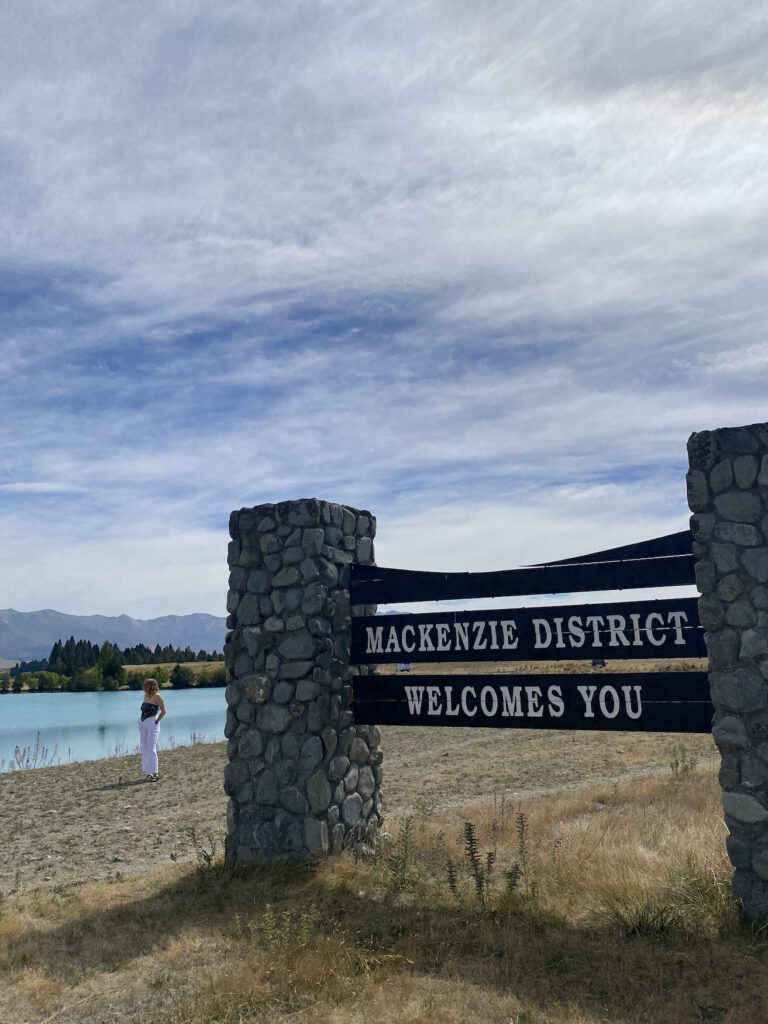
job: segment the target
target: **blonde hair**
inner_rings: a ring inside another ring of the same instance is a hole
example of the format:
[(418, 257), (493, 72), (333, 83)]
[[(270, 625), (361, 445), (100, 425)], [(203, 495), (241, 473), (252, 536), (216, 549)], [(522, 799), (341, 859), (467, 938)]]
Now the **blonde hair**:
[(143, 689), (146, 697), (159, 692), (159, 685), (156, 679), (152, 678), (146, 678), (143, 683)]

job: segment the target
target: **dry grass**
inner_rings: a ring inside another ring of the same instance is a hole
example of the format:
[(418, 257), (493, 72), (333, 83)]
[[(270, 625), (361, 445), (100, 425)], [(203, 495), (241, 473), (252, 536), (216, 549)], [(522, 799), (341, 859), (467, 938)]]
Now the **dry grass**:
[[(29, 891), (6, 901), (0, 920), (0, 1020), (7, 1023), (275, 1024), (279, 1022), (490, 1022), (524, 1024), (673, 1024), (706, 1020), (735, 1024), (762, 1024), (768, 1016), (768, 948), (765, 931), (740, 922), (731, 905), (719, 787), (713, 773), (683, 767), (640, 780), (540, 796), (524, 804), (500, 799), (435, 815), (423, 806), (409, 819), (390, 823), (391, 838), (370, 861), (346, 856), (312, 868), (264, 870), (228, 875), (218, 860), (205, 866), (211, 850), (200, 844), (198, 864), (168, 864), (127, 880)], [(475, 871), (467, 855), (465, 820), (474, 823)], [(477, 878), (495, 847), (495, 859), (479, 899)], [(504, 872), (518, 864), (514, 888)]]

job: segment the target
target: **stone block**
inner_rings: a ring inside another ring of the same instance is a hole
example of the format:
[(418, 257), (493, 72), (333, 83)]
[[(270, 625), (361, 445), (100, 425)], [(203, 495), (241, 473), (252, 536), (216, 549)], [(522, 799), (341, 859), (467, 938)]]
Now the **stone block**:
[(260, 729), (265, 732), (278, 734), (283, 732), (287, 729), (291, 722), (291, 714), (287, 708), (273, 704), (268, 704), (259, 708), (257, 715), (257, 724)]
[(750, 524), (744, 523), (721, 522), (716, 525), (714, 532), (715, 538), (719, 541), (736, 544), (745, 547), (753, 547), (762, 543), (762, 535), (756, 527)]
[(716, 719), (713, 725), (712, 732), (715, 742), (721, 751), (748, 749), (749, 745), (744, 719), (731, 715), (727, 715), (719, 719)]
[(707, 632), (715, 632), (723, 627), (724, 623), (724, 611), (719, 600), (712, 593), (701, 597), (698, 602), (698, 611), (699, 619), (701, 624)]
[(308, 632), (296, 632), (286, 637), (279, 645), (278, 650), (283, 657), (289, 660), (306, 660), (311, 658), (315, 652), (315, 640)]
[(316, 819), (308, 816), (304, 821), (304, 838), (305, 844), (310, 853), (314, 855), (323, 855), (328, 853), (329, 847), (329, 839), (328, 826), (325, 821)]
[(303, 815), (308, 811), (309, 807), (308, 801), (302, 792), (295, 786), (288, 786), (280, 792), (279, 802), (284, 809), (295, 814)]
[(232, 589), (230, 589), (227, 594), (226, 605), (227, 612), (231, 614), (235, 612), (240, 601), (241, 597), (240, 592)]
[(307, 528), (303, 530), (301, 541), (301, 546), (306, 554), (310, 556), (320, 555), (325, 541), (324, 529), (320, 527), (314, 528)]
[[(343, 800), (341, 807), (341, 819), (348, 828), (355, 826), (360, 819), (362, 812), (363, 800), (359, 793), (352, 793)], [(768, 817), (768, 811), (765, 816)]]
[(741, 492), (731, 490), (714, 498), (714, 505), (717, 512), (721, 517), (732, 522), (751, 523), (759, 522), (764, 510), (759, 497), (752, 492)]
[(263, 562), (266, 569), (272, 574), (277, 573), (280, 569), (282, 565), (282, 557), (281, 553), (275, 552), (263, 557)]
[(301, 767), (304, 772), (309, 775), (315, 770), (322, 760), (324, 756), (323, 744), (319, 736), (313, 735), (308, 738), (301, 751)]
[(351, 742), (349, 749), (349, 756), (350, 760), (359, 764), (366, 764), (369, 759), (370, 751), (366, 742), (361, 738), (356, 736)]
[(754, 824), (765, 822), (768, 818), (768, 810), (753, 796), (746, 794), (727, 792), (723, 794), (723, 806), (725, 814), (739, 822)]
[(768, 582), (768, 547), (763, 546), (746, 550), (742, 553), (741, 560), (744, 567), (753, 579), (758, 583), (764, 583)]
[(743, 584), (736, 574), (731, 573), (721, 579), (717, 586), (717, 594), (723, 601), (730, 602), (736, 599), (743, 591)]
[(320, 685), (309, 679), (302, 679), (297, 683), (296, 690), (296, 699), (304, 702), (308, 702), (314, 700), (320, 692)]
[(296, 566), (286, 566), (276, 573), (272, 581), (273, 587), (290, 587), (298, 583), (301, 574)]
[(764, 487), (768, 486), (768, 455), (763, 455), (760, 466), (757, 478), (757, 485)]
[(295, 566), (300, 564), (304, 558), (305, 554), (301, 546), (294, 546), (292, 547), (286, 547), (282, 555), (283, 565), (288, 566), (293, 565)]
[(694, 568), (696, 585), (699, 593), (704, 594), (711, 593), (714, 588), (716, 580), (716, 572), (714, 562), (707, 560), (702, 561), (697, 561)]
[(235, 658), (233, 668), (233, 674), (236, 676), (244, 676), (253, 672), (254, 667), (252, 658), (248, 653), (244, 651)]
[(742, 635), (739, 656), (742, 660), (752, 661), (764, 658), (768, 653), (768, 631), (761, 628), (745, 629)]
[(312, 810), (314, 814), (321, 814), (327, 809), (331, 801), (331, 789), (327, 779), (322, 771), (316, 771), (309, 779), (307, 783), (307, 795)]
[(736, 454), (745, 453), (749, 454), (757, 452), (759, 445), (755, 437), (744, 428), (721, 428), (716, 431), (717, 445), (722, 452)]
[(739, 640), (735, 631), (731, 629), (726, 629), (706, 636), (706, 641), (710, 670), (715, 671), (722, 670), (732, 666), (737, 659), (739, 650)]
[(264, 705), (271, 695), (272, 685), (270, 679), (266, 676), (262, 674), (246, 675), (241, 681), (242, 691), (248, 701), (253, 704)]
[(280, 705), (286, 705), (293, 699), (295, 687), (293, 683), (285, 680), (281, 680), (276, 683), (273, 689), (273, 698), (275, 702)]
[(752, 454), (739, 456), (734, 460), (733, 473), (736, 484), (740, 489), (747, 489), (752, 487), (755, 482), (758, 472), (758, 462), (756, 457)]
[(727, 458), (718, 462), (712, 469), (709, 475), (709, 484), (714, 494), (719, 494), (729, 489), (733, 482), (733, 471), (731, 463)]
[(726, 836), (726, 847), (731, 864), (736, 868), (746, 869), (750, 867), (751, 859), (751, 848), (739, 838), (733, 835)]
[(363, 766), (359, 771), (357, 790), (365, 801), (372, 796), (375, 788), (375, 783), (373, 771), (369, 766)]
[(357, 787), (359, 775), (359, 767), (355, 764), (351, 764), (346, 773), (343, 779), (345, 791), (349, 793), (353, 792)]
[(717, 453), (717, 444), (712, 431), (704, 431), (691, 434), (687, 443), (688, 456), (691, 467), (697, 469), (708, 470), (713, 466)]
[(259, 730), (251, 728), (244, 732), (238, 739), (238, 752), (241, 758), (245, 760), (256, 757), (260, 757), (264, 749), (264, 743), (263, 738)]
[(237, 611), (237, 619), (238, 623), (241, 627), (260, 624), (262, 620), (262, 616), (259, 599), (254, 595), (248, 593), (240, 599)]
[(747, 598), (742, 598), (728, 605), (725, 612), (725, 620), (728, 625), (743, 628), (747, 628), (757, 624), (757, 613)]
[(761, 709), (768, 705), (768, 688), (758, 672), (751, 668), (740, 667), (731, 670), (711, 672), (709, 676), (712, 701), (717, 708), (742, 713)]
[(254, 658), (261, 651), (263, 643), (263, 631), (261, 626), (255, 625), (246, 627), (242, 630), (242, 636), (249, 654)]
[(356, 548), (356, 556), (358, 561), (364, 564), (366, 564), (372, 561), (373, 553), (373, 543), (369, 537), (362, 537), (357, 541)]
[(347, 757), (340, 755), (332, 758), (329, 763), (328, 768), (328, 778), (333, 782), (339, 782), (345, 775), (350, 763)]

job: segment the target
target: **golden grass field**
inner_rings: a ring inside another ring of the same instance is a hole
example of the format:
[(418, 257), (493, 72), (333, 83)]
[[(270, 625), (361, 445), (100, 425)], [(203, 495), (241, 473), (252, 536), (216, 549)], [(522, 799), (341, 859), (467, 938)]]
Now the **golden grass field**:
[(229, 1024), (424, 1022), (428, 1024), (685, 1024), (701, 1021), (754, 1024), (768, 1020), (768, 928), (742, 923), (731, 903), (715, 748), (709, 736), (512, 730), (384, 728), (386, 833), (371, 859), (346, 854), (313, 867), (227, 872), (219, 854), (224, 827), (223, 744), (194, 745), (160, 753), (161, 783), (142, 785), (136, 756), (0, 775), (0, 826), (4, 853), (0, 884), (0, 1019), (5, 1024)]

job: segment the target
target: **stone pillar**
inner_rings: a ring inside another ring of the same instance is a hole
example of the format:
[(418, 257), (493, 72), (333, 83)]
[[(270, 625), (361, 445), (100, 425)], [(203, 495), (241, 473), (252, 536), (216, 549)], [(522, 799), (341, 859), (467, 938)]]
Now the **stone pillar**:
[[(230, 516), (228, 632), (224, 651), (228, 679), (226, 737), (229, 762), (225, 770), (225, 790), (229, 797), (226, 851), (229, 861), (246, 863), (312, 859), (372, 835), (381, 819), (381, 771), (380, 732), (377, 726), (354, 726), (351, 709), (350, 629), (349, 566), (353, 563), (374, 564), (375, 519), (370, 513), (312, 498), (240, 509)], [(366, 606), (365, 614), (375, 614), (375, 606)]]
[(726, 823), (730, 833), (725, 841), (734, 870), (732, 889), (748, 918), (768, 918), (768, 423), (736, 428), (726, 428), (693, 434), (688, 443), (690, 469), (687, 478), (697, 585), (700, 592), (699, 616), (706, 633), (711, 694), (714, 706), (713, 735), (722, 756), (720, 774)]

